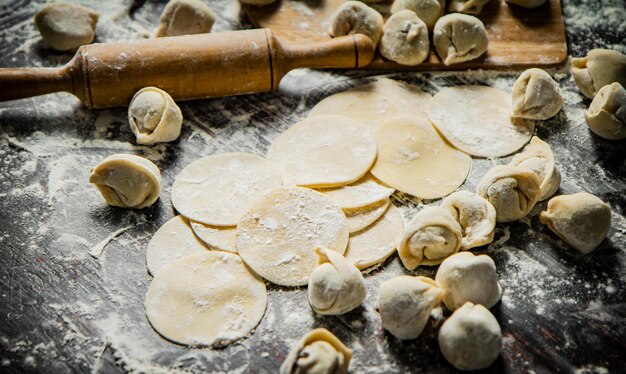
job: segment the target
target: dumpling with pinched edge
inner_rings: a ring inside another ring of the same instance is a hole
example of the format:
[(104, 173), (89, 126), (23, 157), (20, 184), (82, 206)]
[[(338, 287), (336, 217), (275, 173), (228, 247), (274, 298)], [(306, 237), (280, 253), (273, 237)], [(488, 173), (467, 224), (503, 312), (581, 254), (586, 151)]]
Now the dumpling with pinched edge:
[(619, 82), (622, 86), (626, 86), (626, 55), (614, 50), (602, 49), (593, 49), (588, 52), (586, 56), (581, 58), (572, 58), (571, 62), (572, 68), (572, 75), (576, 84), (582, 93), (588, 98), (593, 99), (597, 92), (603, 87), (614, 82)]
[(529, 145), (520, 153), (514, 156), (509, 165), (520, 167), (534, 172), (540, 180), (540, 194), (539, 201), (543, 201), (553, 195), (559, 189), (561, 182), (561, 176), (559, 171), (556, 166), (552, 150), (548, 144), (535, 136), (531, 140)]
[(331, 18), (331, 25), (329, 31), (330, 37), (337, 37), (357, 33), (365, 35), (371, 39), (374, 46), (377, 45), (383, 33), (383, 17), (379, 12), (359, 1), (346, 1), (340, 5)]
[(170, 0), (165, 7), (161, 15), (159, 27), (155, 33), (155, 37), (161, 37), (209, 33), (215, 21), (215, 15), (211, 9), (201, 0)]
[(379, 52), (386, 58), (403, 65), (417, 65), (423, 62), (428, 56), (430, 51), (429, 47), (428, 30), (427, 26), (412, 10), (404, 10), (393, 14), (384, 24), (384, 32), (379, 44)]
[(334, 335), (329, 331), (323, 328), (319, 328), (310, 332), (301, 339), (292, 349), (283, 363), (280, 368), (280, 374), (347, 374), (350, 361), (352, 357), (352, 350), (347, 347)]
[(455, 218), (459, 223), (462, 229), (462, 233), (461, 250), (466, 250), (488, 244), (493, 241), (496, 221), (496, 211), (491, 203), (479, 195), (466, 191), (457, 191), (444, 199), (440, 206), (448, 210)]
[(537, 120), (546, 120), (556, 115), (563, 108), (564, 100), (561, 91), (558, 85), (546, 71), (534, 67), (523, 72), (518, 78), (514, 84), (512, 91), (512, 95), (513, 107), (511, 115), (513, 117)]
[(62, 2), (53, 2), (40, 9), (35, 16), (35, 23), (42, 37), (43, 44), (53, 49), (60, 51), (68, 51), (90, 43), (94, 40), (95, 36), (96, 25), (99, 17), (99, 13), (91, 9), (81, 5)]
[(435, 25), (433, 32), (433, 41), (438, 55), (446, 66), (472, 60), (478, 58), (487, 50), (488, 44), (488, 39), (485, 27), (482, 21), (473, 16), (459, 13), (454, 13), (443, 16), (439, 19)]
[(429, 30), (432, 30), (437, 20), (443, 15), (445, 6), (445, 0), (395, 0), (391, 7), (391, 13), (394, 14), (404, 10), (409, 10), (415, 13), (426, 25)]
[(592, 131), (597, 135), (606, 139), (615, 140), (626, 138), (626, 91), (621, 84), (615, 82), (601, 88), (596, 95), (593, 100), (585, 115), (587, 124)]
[(128, 114), (129, 124), (138, 144), (151, 145), (160, 142), (168, 142), (176, 140), (180, 135), (183, 118), (181, 111), (173, 99), (167, 92), (155, 87), (146, 87), (136, 92), (129, 105)]

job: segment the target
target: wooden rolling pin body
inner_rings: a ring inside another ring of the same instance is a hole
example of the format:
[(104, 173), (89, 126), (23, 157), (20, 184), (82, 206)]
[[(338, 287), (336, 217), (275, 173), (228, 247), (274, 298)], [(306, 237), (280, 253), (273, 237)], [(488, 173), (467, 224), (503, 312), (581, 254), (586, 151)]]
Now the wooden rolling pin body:
[(317, 44), (291, 45), (283, 43), (267, 29), (256, 29), (220, 33), (183, 36), (81, 46), (69, 64), (59, 68), (13, 69), (0, 69), (0, 100), (4, 101), (62, 91), (73, 93), (87, 106), (96, 108), (128, 105), (135, 92), (146, 86), (156, 86), (166, 91), (176, 100), (183, 100), (271, 91), (277, 89), (279, 81), (289, 70), (300, 67), (323, 68), (357, 68), (367, 65), (373, 57), (374, 50), (370, 39), (362, 35), (350, 35)]

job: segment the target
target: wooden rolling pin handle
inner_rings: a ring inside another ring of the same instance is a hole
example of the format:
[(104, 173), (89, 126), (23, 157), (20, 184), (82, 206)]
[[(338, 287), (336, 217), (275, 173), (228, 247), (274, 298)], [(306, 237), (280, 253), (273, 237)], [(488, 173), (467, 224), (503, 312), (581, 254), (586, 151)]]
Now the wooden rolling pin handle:
[(63, 91), (74, 93), (71, 66), (67, 65), (59, 68), (13, 68), (1, 69), (0, 80), (0, 101), (5, 101)]

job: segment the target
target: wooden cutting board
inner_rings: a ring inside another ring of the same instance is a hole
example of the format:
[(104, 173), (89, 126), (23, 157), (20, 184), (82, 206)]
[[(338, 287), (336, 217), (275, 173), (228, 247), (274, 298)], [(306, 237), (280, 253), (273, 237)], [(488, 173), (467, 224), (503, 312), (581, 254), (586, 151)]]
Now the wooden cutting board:
[[(376, 69), (411, 70), (461, 70), (471, 68), (496, 69), (525, 69), (531, 67), (553, 67), (562, 65), (566, 62), (568, 54), (560, 0), (549, 0), (539, 8), (527, 9), (508, 4), (503, 0), (491, 0), (478, 16), (485, 25), (489, 39), (488, 51), (481, 58), (465, 63), (448, 66), (443, 64), (432, 47), (432, 34), (430, 57), (423, 63), (416, 66), (404, 66), (384, 59), (378, 53), (374, 60), (367, 68)], [(301, 43), (326, 40), (331, 39), (327, 32), (333, 12), (345, 0), (278, 0), (273, 4), (266, 6), (243, 5), (243, 9), (255, 26), (269, 28), (279, 37), (287, 41)], [(380, 3), (368, 4), (381, 12), (385, 20), (389, 15), (389, 10), (393, 1), (387, 0)]]

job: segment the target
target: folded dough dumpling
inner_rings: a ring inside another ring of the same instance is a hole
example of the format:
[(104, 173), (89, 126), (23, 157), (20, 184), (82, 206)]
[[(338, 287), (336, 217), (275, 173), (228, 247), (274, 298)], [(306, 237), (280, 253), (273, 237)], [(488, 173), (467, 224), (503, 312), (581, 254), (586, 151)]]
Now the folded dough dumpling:
[(564, 102), (562, 94), (558, 85), (546, 71), (536, 68), (532, 68), (525, 71), (519, 76), (514, 85), (512, 91), (512, 99), (513, 103), (512, 116), (514, 117), (538, 120), (545, 120), (554, 116), (562, 109)]
[(327, 330), (323, 328), (319, 328), (310, 332), (301, 339), (292, 349), (283, 363), (280, 368), (280, 374), (347, 374), (350, 361), (352, 357), (352, 350), (345, 346), (337, 337)]
[(402, 10), (392, 15), (384, 24), (384, 32), (379, 44), (379, 52), (386, 58), (403, 65), (417, 65), (423, 62), (428, 56), (430, 51), (427, 25), (411, 10)]
[(366, 294), (365, 281), (359, 269), (342, 255), (337, 252), (318, 247), (315, 251), (319, 257), (320, 265), (314, 270), (309, 278), (308, 287), (308, 293), (309, 303), (311, 307), (316, 313), (326, 315), (337, 315), (344, 314), (358, 307), (365, 300)]
[(529, 145), (520, 153), (514, 156), (509, 164), (515, 166), (521, 167), (535, 173), (540, 180), (540, 194), (539, 201), (543, 201), (553, 195), (557, 191), (560, 186), (561, 180), (561, 176), (559, 171), (556, 166), (552, 150), (548, 144), (535, 136), (531, 140)]
[(170, 0), (165, 7), (160, 18), (160, 24), (155, 34), (156, 37), (174, 36), (209, 33), (215, 21), (215, 15), (211, 9), (201, 0)]
[(572, 58), (571, 62), (572, 68), (572, 75), (576, 84), (582, 93), (588, 98), (593, 99), (597, 92), (603, 87), (614, 82), (619, 82), (622, 86), (626, 86), (626, 55), (614, 50), (602, 49), (591, 49), (586, 56), (581, 58)]
[(443, 62), (446, 66), (475, 59), (479, 57), (487, 50), (488, 44), (488, 39), (485, 27), (482, 21), (473, 16), (459, 13), (452, 13), (439, 18), (434, 27), (433, 34), (433, 42), (437, 52)]
[(432, 30), (437, 20), (443, 15), (445, 6), (445, 0), (396, 0), (392, 2), (391, 13), (394, 14), (404, 10), (409, 10), (415, 13), (426, 25), (429, 30)]
[(53, 49), (60, 51), (68, 51), (90, 43), (94, 40), (95, 36), (96, 25), (99, 17), (99, 13), (91, 9), (81, 5), (62, 2), (51, 2), (36, 13), (34, 21), (42, 37), (43, 44)]
[(417, 338), (423, 330), (430, 316), (432, 309), (438, 307), (441, 302), (442, 291), (432, 279), (425, 277), (399, 276), (382, 282), (379, 292), (379, 307), (383, 328), (387, 330), (397, 338), (405, 340)]
[(412, 220), (406, 225), (398, 252), (401, 260), (405, 267), (409, 270), (413, 270), (420, 265), (435, 265), (439, 264), (446, 258), (459, 251), (462, 239), (462, 232), (459, 224), (448, 210), (440, 207), (431, 207), (426, 207), (416, 214)]
[(460, 225), (462, 230), (461, 250), (466, 250), (488, 244), (493, 241), (496, 221), (496, 211), (491, 203), (479, 195), (466, 191), (457, 191), (444, 199), (441, 204), (441, 207), (447, 209), (454, 217)]
[(136, 92), (129, 105), (128, 114), (129, 124), (138, 144), (151, 145), (160, 142), (168, 142), (176, 140), (180, 135), (183, 118), (180, 109), (168, 93), (156, 87), (146, 87)]
[(477, 194), (483, 197), (487, 200), (495, 207), (497, 215), (496, 222), (508, 222), (517, 220), (522, 218), (529, 213), (541, 196), (540, 180), (534, 172), (517, 166), (509, 165), (497, 165), (488, 171), (480, 182), (477, 188)]
[(340, 5), (331, 18), (331, 25), (329, 31), (330, 37), (337, 37), (352, 34), (363, 34), (371, 39), (375, 48), (383, 33), (383, 17), (379, 12), (359, 1), (346, 1)]
[(457, 12), (469, 14), (479, 14), (483, 8), (491, 0), (450, 0), (448, 7), (448, 9), (451, 13), (453, 12)]
[(601, 88), (594, 98), (585, 116), (587, 124), (592, 131), (597, 135), (606, 139), (617, 140), (626, 138), (626, 91), (620, 83), (615, 82)]

